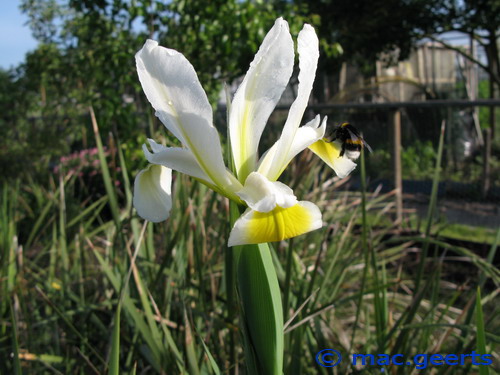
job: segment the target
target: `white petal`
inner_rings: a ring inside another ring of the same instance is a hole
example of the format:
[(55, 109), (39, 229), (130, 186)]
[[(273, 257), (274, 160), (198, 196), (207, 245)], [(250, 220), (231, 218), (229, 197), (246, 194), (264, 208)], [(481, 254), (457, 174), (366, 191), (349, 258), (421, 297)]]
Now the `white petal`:
[[(309, 100), (315, 77), (319, 55), (319, 44), (318, 39), (314, 30), (311, 25), (305, 24), (298, 37), (299, 69), (300, 67), (298, 92), (297, 97), (290, 109), (287, 120), (280, 138), (276, 143), (277, 150), (273, 155), (273, 160), (266, 163), (268, 170), (258, 170), (272, 180), (276, 180), (289, 163), (291, 154), (294, 156), (308, 146), (307, 141), (301, 150), (291, 150), (291, 148), (298, 145), (296, 141), (299, 138), (304, 136), (304, 134), (298, 135), (299, 127)], [(309, 131), (309, 129), (304, 130)]]
[(336, 173), (339, 178), (344, 178), (348, 176), (356, 167), (356, 163), (353, 162), (353, 161), (346, 157), (340, 157), (340, 158), (336, 160), (332, 167)]
[(193, 67), (182, 54), (174, 50), (158, 46), (158, 43), (149, 39), (144, 46), (136, 55), (137, 71), (144, 91), (148, 99), (156, 110), (156, 114), (164, 124), (192, 153), (202, 170), (218, 185), (224, 187), (231, 184), (224, 165), (219, 137), (215, 128), (212, 124), (212, 109)]
[(143, 145), (143, 151), (146, 158), (150, 163), (164, 166), (205, 181), (211, 184), (214, 184), (199, 166), (196, 160), (190, 150), (185, 148), (174, 148), (166, 147), (157, 143), (150, 139), (148, 140), (153, 151), (152, 153), (147, 149), (146, 145)]
[(272, 210), (277, 206), (284, 208), (290, 207), (296, 204), (297, 200), (292, 190), (286, 185), (280, 182), (272, 182), (257, 172), (252, 172), (246, 180), (243, 189), (242, 189), (236, 193), (252, 209), (259, 212), (268, 212)]
[(148, 138), (148, 142), (150, 146), (153, 151), (153, 153), (157, 153), (163, 151), (165, 147), (165, 146), (162, 145), (157, 143), (157, 142), (152, 139)]
[(146, 169), (142, 170), (136, 177), (134, 185), (134, 189), (133, 204), (139, 215), (143, 218), (152, 222), (160, 222), (166, 220), (169, 216), (172, 205), (171, 193), (172, 171), (171, 169), (158, 165), (151, 165)]
[(341, 148), (341, 144), (338, 142), (329, 142), (323, 139), (321, 139), (314, 143), (309, 146), (309, 149), (317, 155), (329, 166), (333, 169), (340, 178), (344, 178), (352, 172), (356, 166), (354, 162), (344, 155), (345, 156), (340, 156)]
[[(278, 151), (279, 141), (275, 143), (263, 157), (258, 169), (258, 172), (264, 175), (272, 181), (276, 180), (296, 155), (323, 137), (325, 132), (327, 117), (325, 116), (320, 126), (320, 118), (319, 115), (312, 120), (298, 129), (288, 150), (286, 150), (287, 154), (282, 155), (278, 158), (276, 154)], [(276, 164), (281, 165), (281, 169), (276, 168)]]
[(263, 213), (255, 211), (249, 208), (243, 214), (235, 223), (229, 237), (228, 246), (232, 246), (268, 242), (279, 241), (294, 237), (322, 227), (322, 219), (320, 210), (315, 204), (305, 201), (301, 201), (291, 207), (283, 208), (278, 206), (273, 210), (269, 212)]
[(244, 181), (250, 172), (254, 170), (257, 160), (258, 144), (267, 120), (278, 102), (288, 82), (293, 70), (294, 56), (293, 41), (289, 32), (288, 24), (280, 17), (266, 36), (232, 102), (229, 120), (229, 126), (231, 145), (237, 174), (240, 181)]

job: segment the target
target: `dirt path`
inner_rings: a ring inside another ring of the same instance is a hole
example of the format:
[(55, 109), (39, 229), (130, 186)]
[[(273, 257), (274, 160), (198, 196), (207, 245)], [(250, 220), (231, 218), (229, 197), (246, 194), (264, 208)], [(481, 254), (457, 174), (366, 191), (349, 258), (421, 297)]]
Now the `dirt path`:
[[(439, 214), (445, 216), (448, 222), (472, 226), (484, 227), (496, 229), (500, 226), (500, 204), (476, 202), (470, 202), (462, 200), (438, 199)], [(404, 204), (405, 208), (414, 208), (420, 218), (425, 218), (427, 213), (428, 207), (429, 197), (422, 195), (409, 195), (405, 197)]]

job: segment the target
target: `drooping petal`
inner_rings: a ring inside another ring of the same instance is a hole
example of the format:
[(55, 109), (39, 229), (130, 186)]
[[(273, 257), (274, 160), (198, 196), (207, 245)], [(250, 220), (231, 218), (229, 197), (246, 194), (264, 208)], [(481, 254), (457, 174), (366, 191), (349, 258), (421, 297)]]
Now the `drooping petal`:
[(148, 99), (156, 110), (156, 114), (167, 128), (191, 151), (199, 166), (203, 171), (215, 183), (225, 189), (232, 184), (224, 164), (219, 136), (212, 122), (212, 109), (193, 67), (182, 54), (174, 50), (158, 46), (158, 43), (150, 39), (136, 55), (137, 71), (144, 91)]
[(297, 204), (297, 200), (292, 190), (286, 185), (280, 182), (271, 182), (262, 175), (256, 172), (252, 172), (248, 177), (243, 188), (236, 194), (252, 209), (261, 212), (268, 212), (273, 210), (277, 206), (285, 208), (291, 207)]
[(231, 172), (227, 171), (227, 174), (230, 184), (226, 185), (226, 189), (221, 189), (200, 167), (192, 152), (186, 148), (180, 148), (166, 147), (157, 143), (153, 139), (148, 139), (151, 148), (153, 152), (149, 151), (145, 144), (143, 147), (143, 151), (147, 160), (151, 163), (165, 166), (172, 169), (191, 176), (199, 180), (206, 185), (233, 200), (240, 201), (235, 192), (242, 189), (242, 185)]
[(166, 220), (169, 216), (172, 205), (171, 192), (172, 170), (163, 166), (150, 164), (148, 168), (141, 171), (136, 177), (134, 185), (134, 189), (133, 204), (139, 215), (143, 218), (152, 222), (160, 222)]
[(356, 165), (353, 161), (348, 158), (344, 156), (340, 156), (341, 149), (341, 145), (337, 142), (329, 142), (325, 139), (321, 139), (309, 146), (309, 149), (317, 155), (329, 166), (334, 170), (338, 177), (343, 178), (347, 176), (355, 169)]
[(245, 212), (236, 222), (230, 234), (228, 246), (279, 241), (294, 237), (322, 227), (322, 222), (321, 213), (318, 207), (312, 203), (307, 201), (300, 201), (294, 206), (287, 208), (276, 206), (274, 210), (264, 213), (253, 210), (249, 208)]
[(171, 147), (166, 147), (157, 143), (151, 139), (148, 139), (150, 145), (153, 152), (149, 151), (145, 144), (143, 147), (143, 151), (146, 158), (150, 163), (164, 166), (173, 169), (177, 171), (205, 181), (211, 184), (215, 184), (211, 180), (200, 167), (191, 151), (187, 148)]
[(280, 17), (266, 36), (232, 102), (229, 120), (229, 127), (231, 144), (235, 166), (239, 180), (243, 182), (246, 178), (255, 168), (257, 161), (258, 144), (267, 120), (278, 102), (288, 82), (293, 70), (294, 56), (293, 42), (289, 31), (287, 22)]
[[(277, 179), (296, 155), (317, 141), (323, 138), (325, 132), (327, 117), (325, 116), (320, 126), (320, 118), (319, 115), (317, 117), (298, 129), (292, 142), (285, 155), (280, 155), (279, 160), (276, 162), (279, 143), (275, 143), (262, 158), (262, 160), (258, 168), (258, 172), (266, 176), (269, 180), (273, 181)], [(275, 168), (275, 163), (279, 163), (281, 165), (281, 169)]]
[[(292, 158), (309, 145), (301, 141), (304, 145), (302, 149), (290, 151), (293, 145), (298, 146), (297, 140), (300, 142), (300, 137), (306, 134), (298, 134), (300, 125), (313, 87), (319, 55), (319, 42), (315, 32), (312, 26), (306, 24), (299, 34), (298, 39), (299, 67), (300, 68), (299, 77), (298, 94), (290, 109), (285, 125), (279, 140), (275, 143), (276, 149), (270, 160), (259, 167), (259, 172), (265, 174), (270, 180), (277, 180), (290, 161), (290, 155), (293, 154)], [(303, 129), (310, 133), (310, 129)], [(270, 154), (265, 156), (269, 158)]]

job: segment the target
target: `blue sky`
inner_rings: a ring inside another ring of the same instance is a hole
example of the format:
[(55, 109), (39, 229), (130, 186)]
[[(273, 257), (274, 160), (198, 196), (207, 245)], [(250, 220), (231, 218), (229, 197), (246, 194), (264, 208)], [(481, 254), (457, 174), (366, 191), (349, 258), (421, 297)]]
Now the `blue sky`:
[(28, 19), (19, 9), (20, 0), (0, 0), (0, 68), (7, 69), (20, 63), (24, 60), (25, 53), (35, 48), (37, 44), (36, 40), (31, 36), (31, 32), (26, 23)]

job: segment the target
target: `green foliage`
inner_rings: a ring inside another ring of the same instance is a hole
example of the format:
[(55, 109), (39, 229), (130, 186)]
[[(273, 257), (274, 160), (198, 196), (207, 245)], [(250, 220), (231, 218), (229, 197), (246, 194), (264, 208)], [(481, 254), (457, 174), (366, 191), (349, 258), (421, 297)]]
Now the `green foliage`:
[(212, 103), (217, 101), (222, 83), (231, 81), (244, 74), (266, 33), (279, 15), (274, 8), (271, 3), (230, 0), (223, 0), (207, 2), (178, 0), (171, 2), (158, 12), (158, 27), (160, 43), (174, 49), (181, 50), (193, 65)]
[[(401, 149), (402, 175), (404, 179), (431, 179), (434, 168), (434, 164), (436, 159), (436, 152), (431, 141), (424, 142), (417, 140), (410, 145)], [(367, 160), (368, 168), (368, 173), (373, 176), (380, 178), (388, 178), (392, 177), (393, 170), (392, 165), (392, 157), (389, 151), (384, 149), (376, 149)]]
[(385, 57), (391, 62), (406, 58), (417, 41), (417, 30), (432, 28), (436, 21), (436, 8), (440, 6), (431, 1), (400, 1), (396, 0), (358, 1), (343, 0), (339, 1), (310, 0), (306, 1), (295, 1), (302, 5), (305, 12), (317, 28), (322, 42), (328, 44), (340, 43), (346, 59), (357, 59), (361, 67), (370, 68), (368, 64), (372, 64), (384, 53), (388, 53)]
[[(228, 289), (222, 272), (226, 253), (228, 202), (187, 176), (177, 175), (174, 184), (174, 205), (171, 218), (165, 223), (144, 225), (130, 209), (126, 199), (119, 202), (118, 218), (113, 217), (107, 205), (112, 195), (130, 197), (130, 187), (126, 182), (116, 186), (117, 177), (110, 174), (115, 193), (107, 190), (101, 198), (75, 194), (78, 177), (74, 172), (56, 182), (3, 185), (0, 210), (1, 260), (0, 277), (5, 280), (0, 295), (0, 330), (6, 339), (0, 341), (0, 354), (17, 353), (23, 372), (76, 374), (90, 372), (105, 373), (107, 367), (115, 373), (130, 374), (151, 371), (158, 373), (207, 373), (243, 371), (244, 364), (236, 321), (226, 315)], [(391, 197), (366, 194), (363, 200), (359, 194), (338, 192), (331, 172), (324, 174), (318, 161), (305, 154), (291, 166), (290, 174), (301, 180), (300, 198), (316, 202), (321, 208), (326, 227), (288, 243), (276, 244), (269, 248), (282, 291), (287, 290), (286, 316), (293, 318), (286, 324), (284, 374), (316, 374), (319, 370), (313, 358), (322, 348), (335, 347), (344, 354), (349, 352), (376, 353), (383, 349), (408, 355), (432, 352), (470, 352), (474, 346), (475, 319), (465, 322), (459, 320), (475, 308), (468, 301), (474, 298), (478, 271), (487, 282), (483, 288), (484, 341), (487, 348), (494, 344), (498, 322), (493, 321), (495, 289), (500, 283), (498, 270), (471, 250), (452, 246), (436, 239), (433, 226), (426, 241), (431, 253), (443, 247), (448, 251), (435, 259), (429, 257), (422, 274), (425, 294), (414, 293), (416, 261), (415, 252), (422, 251), (423, 237), (398, 234), (387, 213)], [(257, 273), (246, 273), (240, 280), (246, 292), (256, 291), (248, 287), (264, 280)], [(265, 321), (268, 314), (260, 301), (250, 307), (257, 310), (252, 319)], [(457, 255), (467, 261), (468, 276), (455, 273)], [(13, 374), (15, 362), (0, 362), (0, 373)], [(394, 346), (397, 337), (412, 337), (411, 345)], [(253, 344), (266, 351), (266, 337), (258, 337)], [(409, 320), (407, 306), (413, 306), (414, 321)], [(338, 371), (347, 372), (349, 363), (345, 360)], [(117, 164), (128, 174), (124, 159)], [(17, 336), (11, 328), (12, 322), (17, 324)], [(466, 374), (467, 366), (456, 370)], [(355, 333), (354, 316), (359, 319)], [(362, 232), (355, 223), (364, 223)], [(106, 149), (113, 148), (108, 139)], [(14, 301), (10, 310), (8, 300)]]
[[(482, 129), (491, 127), (491, 116), (490, 118), (491, 108), (489, 107), (480, 107), (479, 110), (479, 116), (478, 114), (480, 124)], [(478, 99), (486, 99), (491, 97), (490, 90), (490, 82), (487, 80), (481, 80), (478, 85)], [(495, 131), (500, 133), (500, 121), (497, 119), (500, 119), (500, 107), (494, 107), (496, 119), (496, 127)], [(496, 139), (498, 140), (498, 136)]]
[[(153, 131), (157, 124), (151, 117), (150, 108), (140, 88), (136, 73), (134, 56), (148, 37), (158, 38), (162, 45), (181, 50), (194, 65), (213, 104), (217, 103), (221, 85), (244, 73), (266, 32), (278, 16), (290, 13), (291, 6), (260, 2), (241, 1), (193, 2), (180, 0), (169, 2), (142, 0), (129, 2), (104, 0), (100, 1), (74, 0), (67, 2), (57, 2), (53, 0), (23, 0), (22, 10), (27, 13), (34, 36), (40, 41), (40, 45), (26, 56), (26, 61), (14, 72), (0, 72), (0, 124), (2, 130), (0, 164), (10, 178), (22, 175), (25, 165), (34, 164), (33, 169), (43, 174), (54, 160), (71, 152), (73, 147), (88, 147), (91, 130), (87, 115), (90, 104), (99, 118), (101, 132), (106, 135), (110, 132), (133, 139), (144, 133), (144, 129), (136, 126), (138, 118), (145, 117), (149, 119), (149, 130)], [(291, 19), (290, 26), (295, 31), (303, 21), (299, 16)]]
[(408, 147), (404, 147), (401, 155), (403, 178), (412, 179), (421, 179), (430, 178), (433, 170), (436, 158), (436, 151), (431, 141), (422, 142), (417, 140), (415, 143)]

